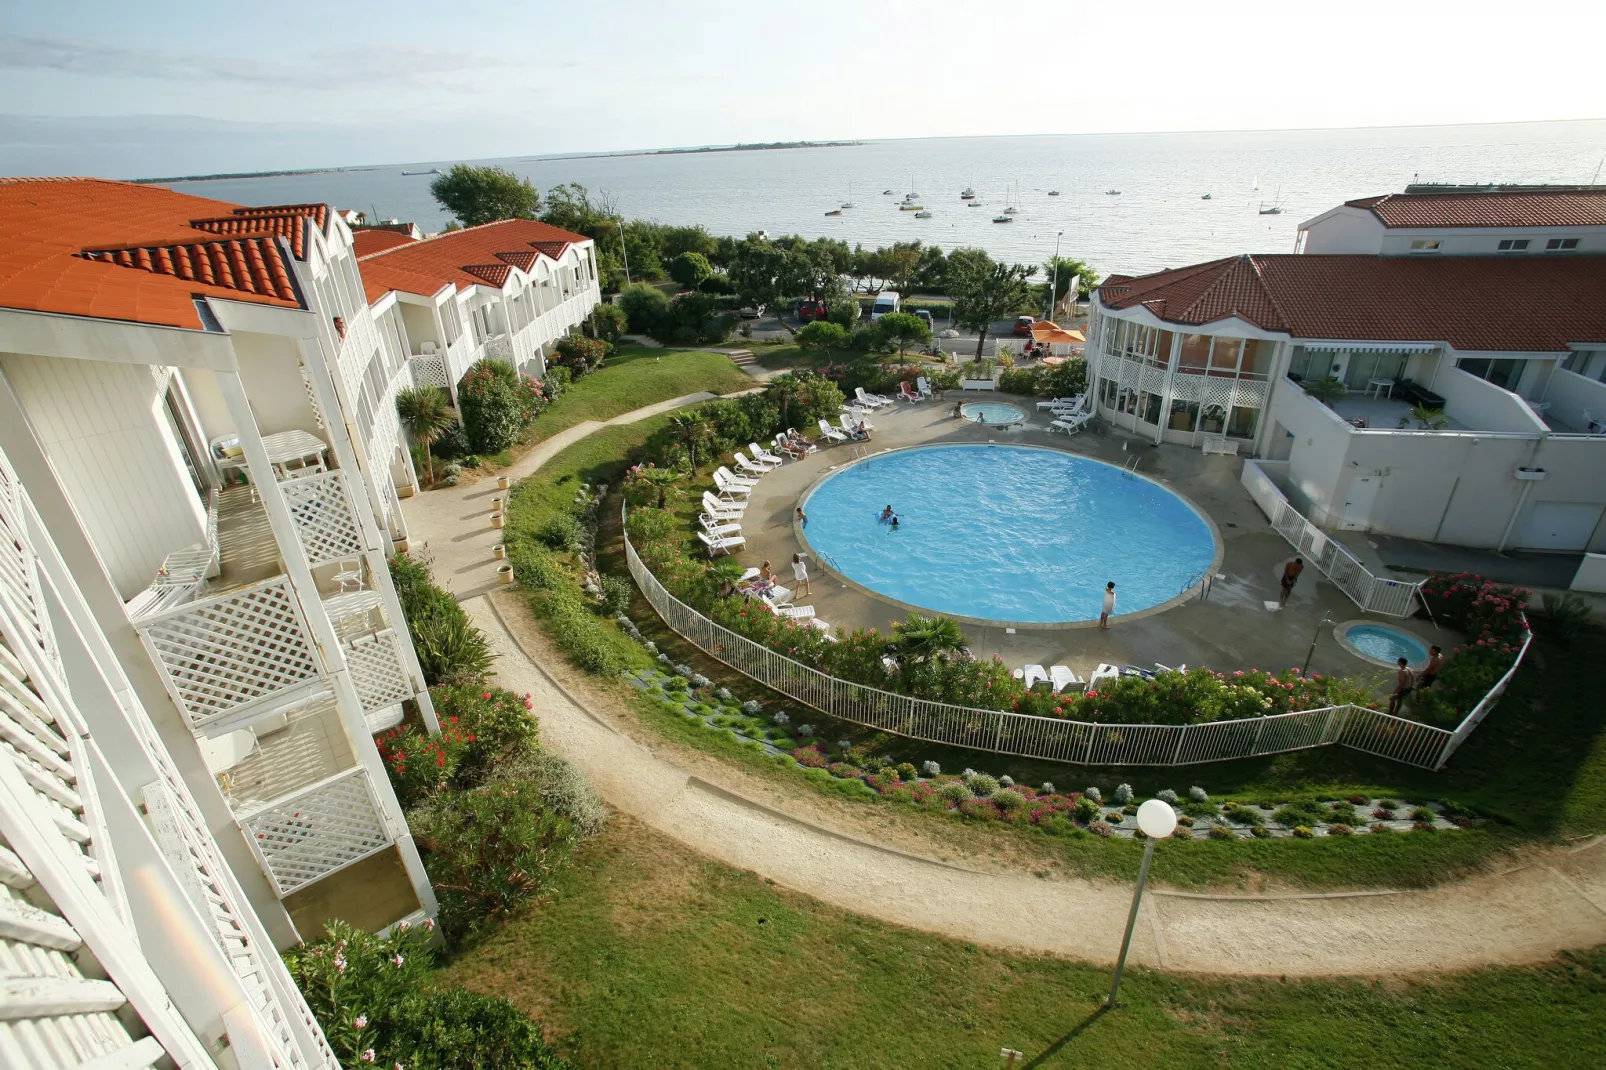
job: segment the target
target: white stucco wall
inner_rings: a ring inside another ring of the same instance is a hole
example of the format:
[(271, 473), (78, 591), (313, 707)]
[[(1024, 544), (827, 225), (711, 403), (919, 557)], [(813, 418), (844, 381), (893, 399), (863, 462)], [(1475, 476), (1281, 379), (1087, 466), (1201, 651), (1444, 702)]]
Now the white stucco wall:
[[(1606, 251), (1606, 228), (1576, 227), (1544, 228), (1460, 228), (1432, 227), (1383, 229), (1383, 236), (1380, 251), (1386, 255), (1546, 255), (1546, 242), (1554, 238), (1578, 238), (1578, 247), (1569, 253), (1598, 253)], [(1440, 244), (1436, 251), (1411, 253), (1411, 243), (1419, 240), (1437, 240)], [(1524, 250), (1502, 252), (1499, 248), (1500, 240), (1529, 240), (1529, 246)], [(1569, 255), (1552, 251), (1547, 255)]]
[(1434, 379), (1433, 391), (1446, 399), (1446, 413), (1459, 423), (1472, 430), (1538, 434), (1547, 430), (1543, 423), (1516, 393), (1497, 386), (1456, 367), (1447, 366), (1442, 368)]
[(1309, 254), (1375, 254), (1381, 251), (1385, 229), (1380, 221), (1367, 210), (1341, 207), (1307, 222), (1307, 228), (1301, 252)]
[(264, 435), (295, 429), (314, 430), (314, 414), (301, 373), (293, 341), (283, 337), (237, 332), (234, 337), (242, 381), (260, 432)]
[[(1543, 398), (1552, 406), (1549, 414), (1566, 425), (1581, 432), (1586, 431), (1588, 419), (1606, 421), (1606, 384), (1559, 368), (1554, 373)], [(1606, 472), (1601, 477), (1606, 482)]]
[(162, 410), (164, 377), (152, 366), (4, 354), (0, 363), (64, 487), (84, 529), (121, 596), (126, 599), (147, 587), (169, 553), (204, 540), (206, 515)]

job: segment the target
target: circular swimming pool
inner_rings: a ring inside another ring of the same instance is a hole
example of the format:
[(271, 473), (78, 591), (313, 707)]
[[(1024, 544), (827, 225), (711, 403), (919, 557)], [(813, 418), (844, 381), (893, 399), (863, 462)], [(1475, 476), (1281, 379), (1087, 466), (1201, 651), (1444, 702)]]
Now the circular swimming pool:
[[(1116, 582), (1117, 614), (1133, 613), (1173, 599), (1215, 562), (1216, 544), (1210, 524), (1184, 500), (1161, 485), (1094, 460), (1051, 449), (992, 445), (943, 445), (900, 450), (872, 457), (827, 477), (807, 495), (805, 539), (818, 557), (861, 586), (896, 601), (955, 616), (1005, 622), (1048, 624), (1095, 620), (1099, 615), (1106, 581)], [(878, 519), (889, 504), (900, 521), (895, 527)]]
[(970, 422), (998, 425), (1022, 422), (1025, 418), (1025, 413), (1015, 405), (1001, 402), (971, 402), (961, 405), (961, 415)]
[(1372, 663), (1394, 667), (1399, 657), (1405, 657), (1411, 666), (1420, 667), (1429, 657), (1427, 646), (1413, 635), (1397, 628), (1365, 621), (1340, 624), (1335, 631), (1340, 644), (1355, 654)]

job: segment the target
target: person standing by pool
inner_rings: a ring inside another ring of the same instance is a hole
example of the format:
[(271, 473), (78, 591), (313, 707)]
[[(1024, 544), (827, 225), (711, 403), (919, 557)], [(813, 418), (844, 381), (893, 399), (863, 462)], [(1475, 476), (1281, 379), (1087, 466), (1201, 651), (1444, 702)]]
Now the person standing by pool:
[(1278, 602), (1279, 609), (1284, 607), (1304, 567), (1302, 558), (1297, 557), (1285, 564), (1280, 583), (1280, 590)]
[(808, 520), (808, 518), (802, 507), (798, 506), (795, 511), (795, 518), (802, 527), (806, 528)]
[(1416, 690), (1420, 692), (1431, 689), (1444, 662), (1444, 658), (1440, 646), (1434, 645), (1429, 648), (1429, 658), (1417, 681)]
[(1396, 687), (1389, 700), (1387, 712), (1391, 715), (1399, 713), (1405, 698), (1414, 690), (1416, 683), (1415, 674), (1410, 670), (1408, 660), (1402, 656), (1397, 659), (1397, 674)]
[(801, 553), (794, 553), (792, 566), (797, 587), (795, 594), (811, 594), (810, 582), (806, 564)]
[(1114, 611), (1116, 604), (1115, 581), (1109, 581), (1104, 592), (1101, 615), (1099, 621), (1100, 628), (1108, 631), (1108, 619)]

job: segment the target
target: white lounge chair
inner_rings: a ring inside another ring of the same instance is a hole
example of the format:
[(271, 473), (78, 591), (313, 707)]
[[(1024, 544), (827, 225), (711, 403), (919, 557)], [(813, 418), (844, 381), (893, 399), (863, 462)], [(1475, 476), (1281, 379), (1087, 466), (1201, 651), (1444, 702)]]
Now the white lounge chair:
[(752, 476), (745, 476), (734, 473), (726, 466), (722, 466), (716, 469), (716, 475), (723, 474), (727, 481), (749, 486), (756, 486), (759, 481), (758, 477)]
[(757, 463), (770, 465), (774, 467), (779, 467), (784, 464), (784, 457), (764, 449), (754, 442), (749, 444), (749, 453)]
[(1067, 665), (1054, 665), (1049, 668), (1049, 679), (1053, 689), (1056, 694), (1071, 688), (1081, 689), (1085, 684)]
[(783, 603), (765, 599), (765, 604), (778, 615), (792, 619), (813, 618), (815, 614), (813, 605), (798, 606), (788, 603)]
[(1120, 676), (1120, 670), (1118, 666), (1100, 662), (1088, 679), (1086, 689), (1090, 691), (1096, 690), (1105, 681), (1116, 682)]
[(1049, 675), (1041, 664), (1029, 664), (1024, 666), (1023, 673), (1023, 686), (1029, 692), (1037, 682), (1049, 682)]
[(862, 386), (855, 389), (855, 396), (862, 405), (871, 409), (893, 404), (892, 399), (877, 395), (867, 393)]
[(917, 388), (922, 397), (929, 399), (934, 396), (934, 391), (928, 378), (924, 376), (919, 376), (916, 382)]
[(869, 418), (869, 411), (849, 405), (845, 405), (843, 414), (839, 414), (839, 420), (845, 415), (847, 419), (846, 424), (855, 426), (862, 422), (867, 430), (877, 430), (876, 426)]
[(747, 507), (747, 502), (734, 502), (717, 498), (711, 493), (705, 490), (702, 495), (702, 504), (705, 512), (714, 517), (722, 520), (737, 519), (743, 515)]
[(740, 534), (742, 529), (740, 524), (735, 522), (713, 517), (705, 513), (699, 515), (699, 522), (704, 532), (713, 537), (718, 538)]
[(913, 390), (907, 381), (900, 381), (899, 386), (899, 399), (912, 402), (924, 401), (924, 397)]
[(708, 548), (709, 556), (712, 557), (719, 553), (731, 554), (735, 548), (745, 545), (745, 538), (737, 536), (710, 537), (707, 533), (699, 531), (696, 536)]
[(775, 466), (759, 463), (749, 460), (743, 452), (739, 450), (734, 453), (734, 462), (739, 473), (750, 473), (757, 478), (773, 470)]
[(744, 499), (751, 494), (753, 487), (748, 484), (738, 482), (732, 477), (717, 470), (714, 475), (714, 482), (721, 498), (727, 500)]
[(1085, 394), (1066, 404), (1057, 404), (1051, 407), (1051, 412), (1057, 417), (1064, 417), (1090, 411)]
[(1040, 401), (1035, 404), (1038, 409), (1062, 409), (1069, 408), (1073, 409), (1079, 407), (1085, 399), (1085, 394), (1071, 397), (1063, 397)]
[(819, 418), (818, 423), (819, 429), (821, 433), (827, 440), (839, 442), (847, 441), (849, 436), (841, 431), (834, 428), (823, 418)]
[(1093, 418), (1091, 413), (1081, 413), (1064, 418), (1054, 420), (1048, 428), (1049, 432), (1060, 431), (1068, 435), (1077, 433), (1085, 427)]

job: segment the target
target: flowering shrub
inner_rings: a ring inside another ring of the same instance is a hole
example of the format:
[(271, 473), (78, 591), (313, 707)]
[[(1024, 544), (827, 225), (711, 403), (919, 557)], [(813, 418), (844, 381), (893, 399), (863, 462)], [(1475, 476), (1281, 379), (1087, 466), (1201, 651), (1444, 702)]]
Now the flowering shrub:
[(511, 365), (498, 360), (482, 359), (470, 366), (458, 383), (458, 397), (463, 423), (471, 448), (479, 453), (496, 453), (513, 445), (529, 422), (545, 408), (547, 401), (540, 383), (517, 373)]
[(812, 745), (798, 747), (792, 751), (792, 756), (799, 764), (809, 768), (825, 768), (830, 764), (826, 756), (816, 747)]
[(501, 688), (460, 686), (435, 688), (430, 691), (441, 726), (440, 735), (431, 736), (411, 725), (398, 726), (374, 738), (401, 805), (408, 809), (446, 787), (467, 788), (484, 780), (495, 763), (527, 748), (537, 740), (537, 724), (530, 714), (532, 699)]
[(986, 820), (996, 820), (1000, 818), (1003, 812), (999, 805), (990, 799), (971, 797), (960, 801), (958, 809), (961, 816), (969, 819)]
[(1178, 801), (1178, 795), (1173, 789), (1162, 789), (1156, 793), (1156, 798), (1169, 804), (1174, 806)]
[(1000, 782), (988, 774), (973, 773), (965, 778), (967, 786), (978, 796), (989, 797), (1000, 789)]
[(970, 790), (962, 781), (953, 780), (943, 783), (937, 790), (937, 797), (949, 802), (959, 803), (973, 796)]
[(1192, 786), (1189, 790), (1189, 796), (1192, 801), (1198, 803), (1209, 803), (1209, 798), (1208, 792), (1203, 788), (1199, 786)]
[(1112, 794), (1113, 801), (1118, 805), (1124, 806), (1131, 802), (1134, 797), (1134, 792), (1130, 784), (1122, 783), (1117, 785)]

